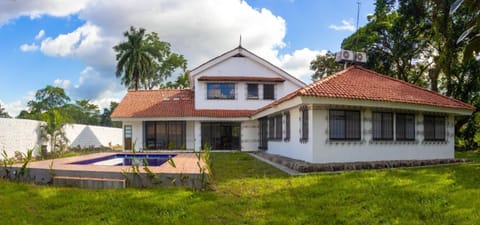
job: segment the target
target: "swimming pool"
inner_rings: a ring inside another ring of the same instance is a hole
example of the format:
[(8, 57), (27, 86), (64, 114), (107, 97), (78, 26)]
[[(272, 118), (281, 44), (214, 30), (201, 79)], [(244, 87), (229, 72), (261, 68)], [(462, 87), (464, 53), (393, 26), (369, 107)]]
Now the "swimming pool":
[(126, 166), (137, 165), (142, 166), (146, 165), (151, 166), (159, 166), (166, 162), (170, 158), (174, 157), (176, 154), (131, 154), (125, 153), (127, 154), (117, 154), (91, 159), (74, 162), (69, 164), (86, 165), (96, 165), (119, 166)]

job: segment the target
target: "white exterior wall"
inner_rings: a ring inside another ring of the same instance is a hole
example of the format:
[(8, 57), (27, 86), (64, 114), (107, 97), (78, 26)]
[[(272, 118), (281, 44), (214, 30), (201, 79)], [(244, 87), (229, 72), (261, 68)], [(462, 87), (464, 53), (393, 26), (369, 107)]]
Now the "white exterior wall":
[(88, 147), (92, 146), (95, 147), (108, 146), (123, 145), (122, 134), (122, 128), (116, 128), (96, 126), (76, 124), (72, 124), (70, 125), (66, 125), (64, 129), (66, 134), (66, 136), (69, 141), (69, 147), (75, 147), (79, 146), (84, 147)]
[[(268, 148), (267, 152), (273, 154), (281, 155), (292, 158), (312, 162), (312, 144), (313, 134), (312, 130), (313, 128), (313, 124), (311, 119), (313, 115), (312, 110), (309, 110), (309, 137), (307, 142), (303, 143), (300, 142), (301, 130), (300, 126), (301, 122), (299, 107), (296, 107), (289, 110), (290, 114), (290, 141), (268, 141)], [(285, 116), (283, 116), (283, 139), (285, 136), (286, 129), (285, 122)]]
[(258, 150), (259, 142), (259, 124), (257, 120), (252, 120), (248, 121), (245, 121), (241, 123), (241, 150), (244, 151), (256, 151)]
[(361, 109), (361, 128), (362, 136), (361, 141), (329, 141), (328, 125), (328, 109), (324, 108), (322, 109), (314, 109), (313, 150), (313, 157), (307, 161), (317, 163), (342, 162), (368, 161), (391, 160), (414, 160), (433, 159), (454, 158), (454, 116), (450, 114), (447, 118), (447, 130), (445, 142), (425, 142), (423, 139), (423, 113), (415, 113), (416, 133), (416, 137), (415, 141), (374, 141), (372, 138), (372, 122), (371, 109)]
[(194, 150), (195, 146), (195, 122), (193, 121), (186, 121), (186, 149), (189, 150)]
[[(275, 100), (263, 100), (263, 84), (274, 84), (275, 99), (278, 99), (298, 89), (299, 87), (287, 79), (283, 82), (237, 82), (223, 81), (218, 83), (235, 83), (235, 99), (232, 100), (228, 99), (223, 100), (213, 99), (207, 99), (207, 84), (212, 81), (198, 81), (198, 78), (202, 76), (222, 76), (226, 77), (231, 76), (245, 76), (273, 78), (283, 78), (282, 76), (254, 61), (245, 57), (232, 57), (202, 72), (194, 77), (195, 95), (195, 109), (241, 109), (252, 110), (260, 108), (274, 101)], [(247, 99), (247, 83), (255, 83), (259, 84), (259, 99)]]
[(17, 119), (4, 118), (0, 118), (0, 151), (6, 150), (8, 156), (13, 157), (15, 151), (26, 153), (28, 149), (36, 148), (34, 154), (39, 154), (38, 146), (42, 145), (40, 133), (40, 126), (42, 122), (33, 120)]
[[(132, 126), (132, 144), (136, 145), (135, 146), (135, 150), (140, 150), (144, 149), (144, 139), (143, 132), (144, 130), (142, 121), (122, 121), (123, 123), (123, 127), (127, 126), (128, 125)], [(124, 139), (123, 138), (122, 141), (123, 143), (124, 141)], [(124, 142), (122, 146), (125, 146)]]
[[(50, 150), (49, 142), (42, 142), (40, 127), (43, 122), (34, 120), (0, 118), (0, 151), (6, 150), (8, 155), (13, 157), (15, 151), (17, 151), (25, 153), (29, 149), (35, 148), (35, 154), (39, 154), (39, 149), (41, 145), (47, 145), (47, 149)], [(67, 124), (64, 128), (68, 141), (69, 147), (76, 147), (79, 145), (82, 147), (86, 147), (95, 146), (95, 147), (115, 145), (123, 145), (122, 132), (123, 132), (121, 128), (113, 128), (75, 124)]]

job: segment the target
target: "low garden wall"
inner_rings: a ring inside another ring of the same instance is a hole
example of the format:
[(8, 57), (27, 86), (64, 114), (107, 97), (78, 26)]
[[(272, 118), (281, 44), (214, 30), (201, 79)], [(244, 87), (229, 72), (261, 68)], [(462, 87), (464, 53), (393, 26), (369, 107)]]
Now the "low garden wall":
[[(16, 152), (26, 153), (28, 149), (35, 148), (34, 154), (39, 156), (40, 146), (43, 145), (47, 145), (47, 149), (50, 149), (47, 142), (42, 142), (40, 127), (43, 122), (41, 121), (21, 119), (4, 118), (0, 118), (0, 151), (5, 150), (9, 156), (14, 156)], [(66, 137), (69, 139), (68, 146), (71, 147), (108, 147), (122, 145), (122, 129), (118, 128), (104, 127), (87, 125), (73, 124), (69, 124), (65, 126)]]

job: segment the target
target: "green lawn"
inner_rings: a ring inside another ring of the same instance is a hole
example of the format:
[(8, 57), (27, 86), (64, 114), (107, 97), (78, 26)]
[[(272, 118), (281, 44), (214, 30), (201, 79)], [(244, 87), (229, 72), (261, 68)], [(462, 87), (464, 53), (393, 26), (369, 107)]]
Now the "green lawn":
[[(217, 191), (197, 192), (179, 188), (107, 190), (89, 190), (70, 188), (49, 187), (0, 181), (0, 224), (480, 224), (480, 162), (467, 164), (411, 169), (403, 169), (372, 171), (363, 171), (290, 177), (255, 159), (244, 153), (213, 153), (212, 158)], [(461, 157), (479, 158), (479, 152), (461, 153)]]

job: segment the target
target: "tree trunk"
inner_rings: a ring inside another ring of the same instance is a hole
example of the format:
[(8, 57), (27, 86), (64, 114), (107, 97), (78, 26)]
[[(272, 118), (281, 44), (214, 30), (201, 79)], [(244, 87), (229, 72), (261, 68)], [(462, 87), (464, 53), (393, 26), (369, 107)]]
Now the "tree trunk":
[(440, 72), (440, 68), (439, 66), (435, 66), (435, 68), (429, 70), (429, 75), (431, 82), (431, 90), (437, 92), (438, 92), (438, 79)]

